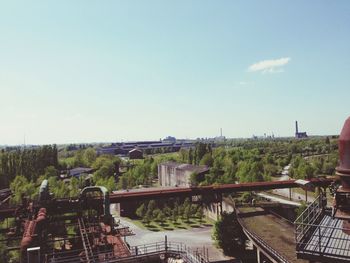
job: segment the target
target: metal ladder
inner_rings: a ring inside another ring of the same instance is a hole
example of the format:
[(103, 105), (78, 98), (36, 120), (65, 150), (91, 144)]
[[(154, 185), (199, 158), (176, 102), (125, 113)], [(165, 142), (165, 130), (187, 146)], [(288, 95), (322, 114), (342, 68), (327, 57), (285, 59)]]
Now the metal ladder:
[(83, 218), (78, 218), (78, 222), (81, 236), (85, 252), (86, 257), (86, 261), (89, 263), (95, 263), (93, 252), (91, 247), (88, 235)]

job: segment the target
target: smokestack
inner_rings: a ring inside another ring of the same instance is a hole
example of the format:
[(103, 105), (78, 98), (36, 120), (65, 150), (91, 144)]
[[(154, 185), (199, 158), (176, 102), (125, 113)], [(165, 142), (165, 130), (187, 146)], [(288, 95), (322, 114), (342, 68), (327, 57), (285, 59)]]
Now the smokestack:
[(220, 135), (222, 138), (222, 128), (220, 128)]
[(298, 121), (295, 121), (296, 135), (298, 132)]

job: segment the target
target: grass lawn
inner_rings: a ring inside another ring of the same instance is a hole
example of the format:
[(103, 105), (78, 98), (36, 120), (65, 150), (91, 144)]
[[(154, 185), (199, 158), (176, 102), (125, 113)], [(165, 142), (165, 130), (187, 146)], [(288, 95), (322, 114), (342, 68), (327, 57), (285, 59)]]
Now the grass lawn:
[(214, 221), (208, 218), (204, 218), (200, 223), (198, 218), (192, 218), (187, 222), (183, 219), (179, 218), (177, 222), (174, 223), (172, 220), (166, 220), (162, 225), (161, 223), (157, 221), (153, 221), (148, 225), (142, 222), (142, 220), (138, 219), (132, 219), (128, 218), (124, 218), (141, 228), (156, 232), (163, 231), (170, 231), (174, 230), (183, 229), (198, 228), (206, 226), (212, 226), (214, 222)]

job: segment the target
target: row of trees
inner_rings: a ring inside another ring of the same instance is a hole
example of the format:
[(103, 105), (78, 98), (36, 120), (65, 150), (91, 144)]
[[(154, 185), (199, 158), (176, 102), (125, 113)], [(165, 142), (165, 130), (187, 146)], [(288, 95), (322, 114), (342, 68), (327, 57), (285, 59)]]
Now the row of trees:
[(204, 215), (203, 207), (190, 202), (189, 197), (182, 203), (175, 201), (174, 203), (164, 204), (157, 203), (154, 199), (148, 202), (144, 202), (137, 208), (136, 213), (137, 216), (142, 219), (143, 222), (148, 225), (153, 221), (158, 221), (163, 225), (166, 220), (170, 220), (174, 223), (177, 223), (180, 218), (189, 224), (191, 218), (196, 217), (202, 222)]
[(58, 164), (57, 149), (56, 145), (46, 145), (37, 148), (29, 149), (22, 149), (18, 148), (13, 150), (8, 150), (3, 149), (0, 153), (0, 185), (3, 187), (8, 187), (9, 185), (14, 179), (17, 175), (21, 175), (25, 177), (28, 181), (36, 181), (40, 175), (44, 174), (45, 170), (48, 166), (52, 166), (58, 169)]

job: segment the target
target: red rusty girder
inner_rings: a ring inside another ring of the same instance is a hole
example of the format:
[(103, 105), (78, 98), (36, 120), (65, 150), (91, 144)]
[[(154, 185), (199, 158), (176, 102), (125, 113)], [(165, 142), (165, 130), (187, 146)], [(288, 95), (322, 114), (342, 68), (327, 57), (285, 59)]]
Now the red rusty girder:
[[(163, 199), (175, 197), (187, 197), (199, 195), (207, 195), (238, 192), (251, 191), (262, 191), (274, 189), (293, 188), (301, 187), (295, 181), (297, 180), (287, 180), (283, 181), (257, 182), (248, 183), (216, 185), (194, 187), (188, 188), (189, 187), (161, 188), (153, 190), (137, 191), (131, 191), (127, 192), (110, 194), (110, 203), (118, 203), (128, 201), (141, 201), (147, 199)], [(74, 212), (80, 208), (81, 204), (78, 200), (66, 199), (56, 199), (53, 205), (54, 209), (50, 209), (50, 204), (48, 208), (48, 213), (51, 214), (67, 212)], [(311, 179), (310, 182), (316, 187), (327, 187), (336, 179), (332, 177), (333, 178), (327, 178)], [(14, 216), (16, 208), (0, 209), (0, 219)], [(94, 207), (101, 205), (101, 197), (94, 197), (93, 199), (89, 199), (89, 206)]]
[[(140, 191), (132, 192), (133, 191), (127, 192), (114, 194), (110, 194), (110, 203), (117, 203), (125, 201), (134, 201), (148, 199), (159, 199), (175, 197), (183, 197), (199, 195), (204, 195), (217, 194), (238, 192), (253, 191), (261, 191), (275, 189), (292, 188), (296, 188), (301, 186), (295, 182), (297, 180), (286, 180), (284, 181), (258, 182), (236, 184), (232, 184), (216, 185), (187, 188), (178, 187), (170, 189), (161, 189)], [(319, 187), (326, 187), (331, 184), (334, 180), (334, 178), (321, 178), (319, 179), (311, 179), (310, 181), (314, 186)]]

